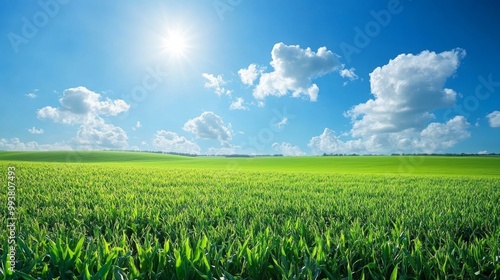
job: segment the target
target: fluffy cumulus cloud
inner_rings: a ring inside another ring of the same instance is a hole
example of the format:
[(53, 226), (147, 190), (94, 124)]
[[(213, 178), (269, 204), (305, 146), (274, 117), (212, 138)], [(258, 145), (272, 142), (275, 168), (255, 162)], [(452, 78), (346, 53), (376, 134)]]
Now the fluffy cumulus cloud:
[(238, 153), (238, 148), (241, 148), (238, 146), (233, 146), (228, 144), (222, 147), (210, 147), (208, 150), (208, 154), (211, 155), (233, 155)]
[(489, 123), (490, 127), (495, 127), (493, 128), (500, 127), (500, 111), (495, 111), (491, 113), (487, 115), (487, 116)]
[(206, 111), (208, 112), (204, 112), (199, 116), (189, 120), (184, 124), (183, 129), (188, 132), (192, 133), (198, 137), (204, 139), (211, 139), (218, 140), (222, 143), (226, 143), (232, 139), (233, 132), (230, 124), (226, 125), (221, 117), (210, 111)]
[(184, 137), (178, 135), (178, 133), (162, 130), (156, 132), (155, 137), (152, 143), (155, 148), (167, 152), (172, 152), (192, 154), (200, 154), (201, 149), (197, 144), (189, 140)]
[(202, 76), (207, 80), (204, 85), (206, 89), (207, 88), (213, 89), (218, 96), (225, 95), (231, 95), (231, 90), (229, 90), (225, 88), (226, 82), (221, 75), (215, 76), (212, 74), (207, 73), (203, 73)]
[(302, 156), (307, 155), (297, 146), (295, 146), (289, 143), (284, 142), (282, 143), (273, 143), (272, 148), (279, 153), (285, 156)]
[(376, 68), (370, 75), (371, 90), (374, 98), (355, 106), (346, 112), (346, 116), (351, 118), (353, 126), (349, 133), (350, 137), (345, 139), (329, 129), (325, 129), (321, 135), (313, 137), (309, 143), (309, 147), (316, 153), (363, 153), (414, 152), (431, 152), (442, 151), (451, 147), (470, 136), (467, 130), (470, 125), (463, 116), (456, 116), (444, 123), (431, 122), (435, 117), (432, 112), (437, 109), (453, 106), (457, 93), (453, 90), (445, 87), (445, 82), (454, 75), (465, 53), (463, 49), (455, 49), (439, 53), (424, 51), (417, 55), (409, 54), (401, 54), (384, 66)]
[(0, 150), (24, 151), (59, 151), (72, 150), (72, 147), (66, 143), (62, 142), (51, 144), (40, 144), (35, 141), (27, 142), (23, 142), (18, 138), (7, 139), (1, 138), (0, 141)]
[(463, 116), (457, 116), (445, 123), (432, 123), (427, 126), (420, 134), (420, 139), (417, 145), (419, 147), (425, 152), (441, 151), (452, 147), (460, 141), (468, 138), (470, 134), (467, 129), (471, 126)]
[(121, 99), (116, 100), (112, 100), (108, 98), (101, 100), (101, 95), (81, 86), (79, 87), (67, 89), (63, 92), (63, 96), (59, 99), (60, 107), (56, 108), (48, 106), (38, 110), (37, 114), (39, 118), (52, 120), (59, 123), (68, 124), (82, 123), (88, 121), (92, 121), (99, 116), (115, 116), (121, 113), (128, 111), (131, 106)]
[[(258, 83), (253, 92), (254, 97), (261, 100), (268, 96), (283, 96), (289, 93), (294, 97), (306, 96), (312, 101), (316, 101), (318, 97), (319, 87), (312, 82), (313, 79), (342, 68), (337, 55), (332, 52), (325, 47), (321, 47), (315, 52), (309, 48), (303, 49), (297, 45), (286, 45), (283, 43), (276, 43), (271, 52), (272, 60), (270, 63), (274, 71), (267, 73), (262, 73)], [(247, 84), (256, 79), (256, 69), (250, 65), (249, 68), (243, 71), (245, 79), (241, 81)]]
[(254, 85), (255, 80), (263, 73), (264, 69), (259, 67), (255, 64), (250, 64), (248, 68), (239, 69), (238, 74), (243, 84), (250, 85)]
[(460, 141), (465, 139), (470, 136), (468, 129), (470, 125), (463, 116), (457, 116), (445, 123), (430, 123), (427, 127), (420, 131), (416, 129), (407, 129), (397, 133), (382, 133), (374, 134), (361, 138), (345, 140), (330, 129), (326, 128), (321, 135), (313, 137), (308, 144), (315, 154), (320, 154), (324, 153), (331, 154), (343, 154), (358, 153), (360, 154), (373, 153), (412, 152), (423, 152), (427, 153), (440, 152), (452, 147)]
[(51, 120), (55, 122), (69, 125), (80, 124), (76, 138), (72, 142), (80, 148), (86, 148), (90, 149), (97, 148), (123, 148), (127, 146), (127, 135), (124, 130), (111, 124), (106, 123), (103, 118), (105, 116), (115, 116), (129, 110), (130, 105), (121, 99), (113, 100), (104, 97), (82, 86), (74, 88), (66, 89), (59, 100), (60, 107), (45, 106), (37, 111), (38, 118)]
[(456, 91), (444, 87), (445, 82), (456, 72), (461, 58), (465, 57), (465, 51), (461, 49), (454, 50), (438, 53), (426, 51), (416, 55), (410, 54), (401, 54), (384, 66), (376, 68), (370, 75), (371, 91), (375, 98), (355, 106), (347, 113), (354, 122), (352, 132), (354, 136), (362, 136), (385, 132), (398, 132), (410, 128), (422, 128), (435, 117), (431, 112), (436, 109), (451, 106), (455, 103)]
[(122, 128), (106, 123), (101, 119), (97, 119), (92, 123), (81, 124), (78, 130), (77, 135), (73, 142), (76, 144), (79, 149), (98, 149), (105, 148), (103, 149), (125, 148), (127, 145), (127, 134)]
[(312, 149), (314, 154), (329, 153), (327, 154), (336, 153), (349, 153), (359, 151), (362, 144), (360, 140), (343, 141), (337, 136), (335, 132), (328, 128), (325, 128), (322, 134), (318, 136), (315, 136), (309, 141), (308, 146)]
[(231, 103), (229, 109), (232, 110), (245, 110), (248, 108), (243, 105), (244, 103), (244, 99), (240, 97), (239, 96), (236, 100)]

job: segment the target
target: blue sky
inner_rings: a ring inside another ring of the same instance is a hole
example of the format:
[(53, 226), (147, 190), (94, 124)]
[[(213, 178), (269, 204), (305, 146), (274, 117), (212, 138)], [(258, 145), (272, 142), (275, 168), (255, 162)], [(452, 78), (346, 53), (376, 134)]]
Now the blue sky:
[(498, 52), (500, 44), (500, 3), (496, 1), (413, 1), (409, 0), (369, 1), (271, 1), (253, 0), (121, 1), (44, 0), (29, 2), (8, 0), (0, 3), (0, 54), (0, 92), (2, 103), (0, 123), (0, 150), (55, 150), (126, 149), (208, 154), (228, 154), (237, 153), (260, 154), (311, 155), (327, 153), (394, 153), (430, 152), (500, 153), (500, 56)]

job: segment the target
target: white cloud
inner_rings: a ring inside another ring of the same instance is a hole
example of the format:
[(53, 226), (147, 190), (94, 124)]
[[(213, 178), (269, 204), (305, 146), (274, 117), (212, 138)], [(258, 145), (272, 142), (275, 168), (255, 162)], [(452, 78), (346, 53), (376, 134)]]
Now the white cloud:
[(107, 98), (101, 101), (101, 95), (81, 86), (74, 88), (67, 89), (63, 92), (63, 96), (59, 100), (61, 107), (57, 108), (47, 106), (37, 111), (38, 117), (42, 119), (50, 119), (58, 123), (69, 124), (81, 123), (92, 120), (99, 116), (115, 116), (121, 113), (128, 111), (131, 106), (121, 99), (113, 100)]
[(178, 133), (162, 130), (156, 132), (155, 137), (152, 143), (155, 148), (167, 152), (172, 152), (192, 154), (200, 154), (201, 149), (197, 144), (189, 140), (184, 137), (178, 135)]
[(329, 128), (325, 128), (322, 134), (314, 137), (309, 141), (308, 146), (312, 149), (314, 154), (331, 153), (359, 153), (365, 151), (365, 144), (360, 140), (354, 140), (344, 141), (331, 130)]
[(240, 97), (239, 96), (236, 100), (231, 103), (229, 109), (232, 110), (245, 110), (248, 108), (243, 105), (244, 101), (244, 99)]
[(343, 68), (345, 69), (341, 69), (339, 73), (340, 73), (340, 76), (344, 78), (348, 78), (351, 81), (357, 80), (359, 78), (355, 73), (355, 68), (351, 68), (349, 69)]
[(29, 133), (34, 134), (43, 134), (44, 132), (44, 130), (42, 129), (38, 129), (34, 127), (28, 129)]
[(226, 145), (225, 147), (216, 148), (214, 147), (210, 147), (208, 150), (208, 154), (211, 155), (231, 155), (239, 153), (237, 151), (239, 147), (239, 146)]
[(94, 123), (90, 124), (84, 124), (80, 125), (76, 138), (74, 140), (75, 145), (81, 149), (98, 149), (102, 148), (111, 149), (118, 149), (127, 147), (127, 140), (128, 138), (126, 132), (122, 128), (106, 123), (101, 119), (96, 119)]
[(81, 87), (72, 88), (65, 90), (62, 97), (59, 101), (62, 106), (60, 110), (74, 114), (86, 114), (109, 115), (113, 116), (126, 111), (131, 107), (124, 101), (119, 99), (117, 100), (106, 99), (101, 101), (101, 95), (87, 89), (87, 88), (80, 86)]
[(213, 139), (218, 140), (222, 143), (227, 143), (230, 139), (231, 141), (233, 133), (230, 124), (225, 125), (221, 117), (217, 115), (210, 111), (201, 113), (203, 114), (186, 122), (183, 127), (184, 131), (190, 132), (194, 134), (198, 137), (204, 139)]
[(43, 119), (50, 119), (56, 122), (58, 122), (62, 123), (69, 124), (77, 122), (77, 120), (70, 115), (72, 114), (65, 114), (65, 116), (62, 116), (62, 113), (56, 108), (49, 106), (45, 106), (47, 107), (42, 108), (37, 111), (37, 114), (38, 118)]
[(315, 52), (309, 48), (303, 49), (298, 45), (286, 45), (282, 43), (276, 43), (271, 52), (272, 60), (270, 63), (275, 71), (267, 73), (262, 73), (260, 77), (259, 82), (253, 92), (254, 97), (261, 100), (268, 96), (283, 96), (291, 92), (293, 97), (307, 96), (312, 101), (316, 101), (318, 96), (319, 90), (318, 86), (312, 82), (313, 79), (324, 75), (341, 68), (337, 55), (332, 52), (325, 47), (321, 47)]
[(467, 130), (470, 125), (463, 116), (457, 116), (445, 123), (431, 123), (421, 131), (414, 129), (408, 129), (395, 133), (378, 133), (356, 139), (344, 140), (327, 127), (321, 135), (313, 137), (309, 142), (308, 146), (312, 149), (314, 154), (331, 153), (337, 153), (344, 154), (357, 153), (361, 154), (374, 153), (411, 152), (424, 152), (429, 153), (436, 152), (440, 152), (452, 147), (460, 141), (467, 138), (471, 135)]
[(75, 88), (66, 89), (59, 100), (60, 106), (58, 108), (47, 106), (42, 108), (37, 111), (38, 118), (43, 119), (49, 119), (55, 122), (69, 125), (76, 124), (80, 125), (76, 137), (72, 142), (81, 148), (91, 149), (106, 148), (125, 148), (127, 145), (127, 135), (124, 130), (111, 124), (106, 123), (102, 117), (105, 116), (115, 116), (129, 110), (130, 105), (121, 99), (113, 100), (107, 98), (103, 100), (99, 94), (80, 86)]
[(60, 151), (65, 150), (72, 150), (71, 146), (63, 142), (56, 143), (52, 144), (40, 144), (36, 141), (26, 142), (28, 143), (23, 142), (18, 138), (7, 139), (1, 138), (0, 141), (0, 150), (19, 151), (43, 151), (56, 150)]
[(282, 120), (276, 123), (275, 126), (281, 129), (282, 128), (288, 123), (288, 119), (287, 117), (283, 117)]
[(435, 122), (429, 123), (434, 117), (433, 111), (437, 109), (452, 106), (455, 102), (457, 94), (454, 90), (444, 87), (445, 81), (455, 73), (461, 60), (465, 55), (465, 51), (461, 49), (456, 49), (438, 54), (428, 51), (424, 51), (417, 55), (407, 54), (401, 54), (384, 66), (376, 68), (370, 75), (371, 90), (375, 98), (352, 107), (345, 115), (351, 118), (353, 126), (349, 134), (351, 139), (344, 139), (328, 128), (319, 136), (312, 137), (308, 145), (316, 154), (325, 153), (378, 153), (401, 152), (434, 152), (448, 149), (470, 136), (467, 129), (471, 126), (463, 116), (456, 116), (444, 123)]
[(40, 90), (37, 89), (33, 90), (33, 91), (26, 94), (24, 95), (30, 98), (34, 99), (38, 96), (37, 95), (36, 93)]
[(452, 147), (460, 141), (468, 138), (471, 134), (466, 130), (470, 125), (467, 121), (464, 116), (457, 116), (445, 123), (432, 123), (427, 126), (420, 134), (421, 138), (417, 145), (425, 152), (441, 151)]
[(219, 96), (224, 95), (231, 95), (231, 90), (229, 90), (225, 88), (226, 82), (221, 75), (215, 76), (212, 74), (207, 73), (203, 73), (202, 76), (207, 79), (207, 81), (204, 85), (206, 89), (207, 88), (214, 89), (215, 93)]
[(476, 153), (479, 155), (485, 155), (489, 153), (485, 150), (483, 150)]
[(249, 85), (253, 85), (256, 79), (262, 74), (264, 70), (263, 68), (257, 68), (259, 67), (255, 64), (250, 64), (248, 68), (243, 68), (238, 71), (238, 74), (243, 84)]
[(284, 142), (280, 144), (278, 143), (273, 143), (272, 148), (279, 153), (284, 155), (285, 156), (302, 156), (307, 155), (297, 146), (293, 146), (293, 145), (289, 143)]
[(455, 49), (437, 54), (429, 51), (424, 51), (417, 55), (409, 54), (401, 54), (384, 66), (376, 68), (370, 75), (371, 90), (375, 98), (354, 106), (347, 114), (354, 122), (352, 132), (353, 136), (363, 136), (385, 132), (396, 132), (411, 128), (422, 129), (434, 116), (431, 112), (438, 108), (451, 106), (455, 103), (456, 92), (444, 87), (446, 80), (454, 74), (459, 65), (460, 59), (465, 56), (465, 51), (461, 49)]
[(495, 127), (500, 127), (500, 111), (494, 111), (486, 116), (488, 119), (490, 127), (497, 128)]
[(132, 127), (132, 131), (133, 129), (134, 131), (142, 127), (142, 125), (140, 121), (135, 122), (137, 123)]

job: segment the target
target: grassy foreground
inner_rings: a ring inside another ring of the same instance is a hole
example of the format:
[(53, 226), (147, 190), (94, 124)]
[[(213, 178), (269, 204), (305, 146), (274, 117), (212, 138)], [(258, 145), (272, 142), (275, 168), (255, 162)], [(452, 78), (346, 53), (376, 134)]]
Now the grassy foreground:
[[(0, 227), (0, 277), (19, 279), (166, 279), (464, 279), (500, 279), (500, 203), (499, 158), (391, 157), (224, 158), (191, 158), (151, 154), (106, 152), (76, 153), (52, 152), (48, 153), (0, 153), (0, 169), (4, 174), (1, 185), (8, 186), (8, 166), (15, 167), (15, 191), (16, 239), (15, 272), (9, 276), (8, 227)], [(6, 207), (0, 211), (0, 224), (7, 225), (8, 212)], [(5, 187), (1, 201), (8, 201)]]

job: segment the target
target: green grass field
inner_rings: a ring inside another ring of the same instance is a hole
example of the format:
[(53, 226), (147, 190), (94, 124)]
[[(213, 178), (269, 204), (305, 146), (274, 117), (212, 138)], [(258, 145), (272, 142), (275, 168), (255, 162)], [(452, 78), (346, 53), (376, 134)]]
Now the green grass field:
[(189, 157), (144, 153), (110, 152), (0, 152), (4, 208), (1, 212), (0, 223), (8, 226), (11, 215), (7, 206), (9, 181), (15, 188), (15, 207), (11, 209), (17, 219), (14, 232), (16, 249), (13, 274), (11, 270), (9, 243), (12, 230), (6, 226), (0, 227), (0, 276), (8, 279), (320, 279), (500, 279), (500, 157), (417, 157), (413, 156), (381, 157), (267, 157), (245, 158)]
[(331, 157), (264, 157), (242, 158), (207, 157), (190, 157), (149, 153), (125, 152), (100, 152), (90, 151), (76, 152), (66, 151), (64, 152), (0, 152), (0, 161), (20, 161), (70, 163), (88, 163), (134, 165), (147, 166), (159, 166), (168, 168), (225, 169), (235, 169), (255, 171), (306, 172), (328, 173), (405, 175), (448, 176), (500, 176), (500, 157), (491, 156), (463, 157), (453, 156), (449, 157), (441, 156), (353, 156)]

